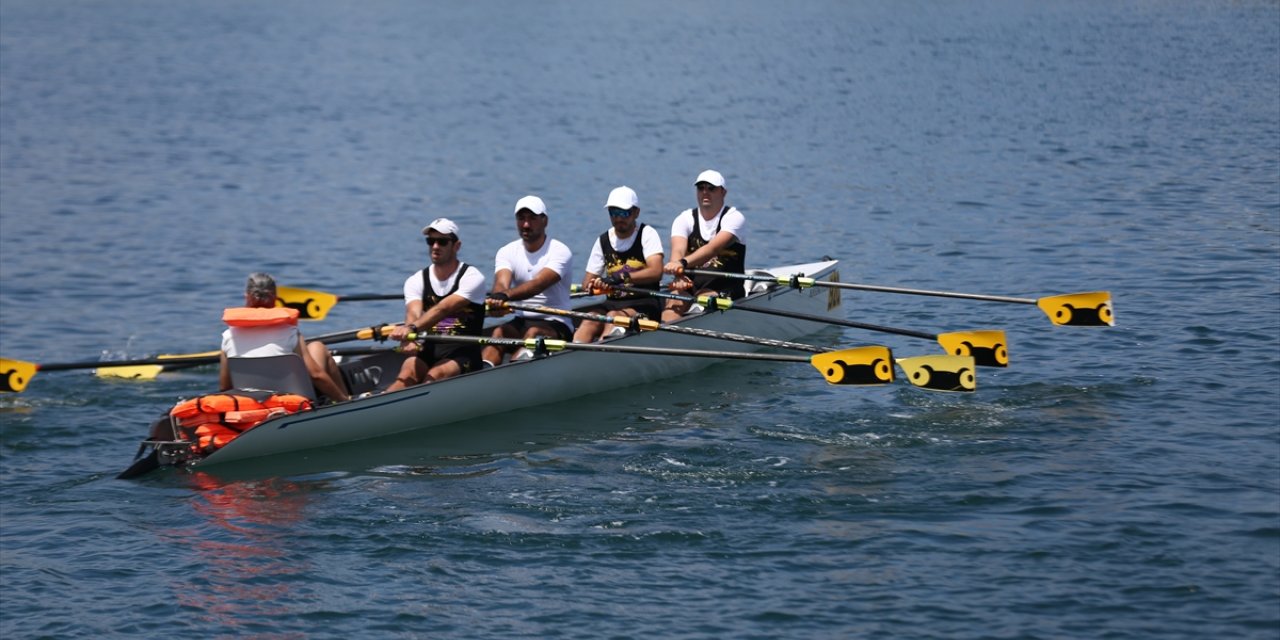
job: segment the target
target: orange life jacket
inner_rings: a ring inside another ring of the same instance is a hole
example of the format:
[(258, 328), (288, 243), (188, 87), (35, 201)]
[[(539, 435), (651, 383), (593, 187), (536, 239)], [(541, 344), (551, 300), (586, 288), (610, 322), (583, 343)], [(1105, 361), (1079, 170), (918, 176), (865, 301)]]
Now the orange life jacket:
[(282, 307), (237, 307), (224, 309), (223, 320), (227, 325), (234, 327), (259, 327), (283, 325), (297, 325), (299, 314), (297, 309)]
[(294, 394), (261, 394), (257, 397), (243, 392), (205, 395), (178, 403), (169, 413), (182, 438), (192, 441), (198, 454), (206, 455), (224, 446), (240, 434), (274, 416), (312, 409), (312, 403), (306, 397)]

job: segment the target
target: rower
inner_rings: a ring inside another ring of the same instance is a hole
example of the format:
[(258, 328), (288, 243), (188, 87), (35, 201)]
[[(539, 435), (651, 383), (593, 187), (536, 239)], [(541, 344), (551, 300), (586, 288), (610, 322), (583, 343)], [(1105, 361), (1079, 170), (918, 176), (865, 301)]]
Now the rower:
[[(500, 248), (495, 257), (495, 273), (493, 290), (485, 300), (491, 316), (505, 316), (512, 311), (504, 305), (508, 301), (526, 301), (530, 304), (567, 310), (570, 303), (570, 275), (573, 270), (573, 254), (565, 244), (547, 236), (548, 215), (545, 203), (538, 196), (528, 195), (518, 200), (515, 206), (515, 220), (519, 238)], [(533, 339), (541, 337), (569, 341), (573, 331), (572, 322), (564, 317), (516, 310), (516, 318), (495, 327), (491, 333), (492, 337)], [(515, 347), (484, 346), (482, 357), (490, 365), (501, 364), (504, 355), (512, 354), (521, 359), (528, 351), (518, 354)]]
[[(585, 291), (605, 290), (611, 284), (624, 284), (656, 291), (663, 274), (662, 270), (664, 253), (660, 235), (652, 226), (637, 222), (640, 211), (636, 192), (625, 185), (611, 190), (605, 205), (612, 227), (598, 237), (591, 250), (582, 284)], [(656, 298), (641, 294), (610, 290), (601, 305), (582, 310), (593, 313), (604, 313), (611, 317), (619, 317), (659, 319), (662, 307)], [(583, 320), (574, 335), (574, 341), (580, 343), (597, 341), (604, 335), (606, 324), (595, 320)], [(617, 331), (626, 331), (621, 326), (614, 326)]]
[[(663, 271), (676, 277), (670, 287), (696, 297), (701, 296), (728, 297), (732, 299), (744, 297), (746, 289), (740, 282), (725, 277), (707, 276), (688, 277), (682, 272), (685, 267), (724, 272), (739, 273), (745, 272), (745, 216), (735, 208), (724, 204), (727, 191), (724, 178), (717, 170), (707, 170), (700, 173), (694, 183), (698, 207), (687, 209), (678, 215), (672, 225), (671, 238), (671, 260), (664, 266)], [(662, 315), (662, 322), (675, 321), (689, 311), (690, 303), (686, 301), (668, 300)]]
[(223, 318), (228, 325), (222, 336), (222, 348), (220, 358), (220, 389), (225, 391), (234, 388), (228, 359), (241, 358), (260, 358), (295, 354), (301, 359), (316, 391), (333, 401), (347, 401), (349, 394), (333, 357), (325, 345), (319, 342), (307, 343), (297, 328), (298, 312), (295, 308), (277, 307), (276, 283), (269, 274), (258, 272), (249, 275), (244, 296), (245, 307), (225, 309)]
[(459, 260), (458, 255), (462, 244), (457, 224), (446, 218), (437, 218), (422, 229), (430, 254), (431, 266), (410, 275), (403, 285), (406, 306), (405, 324), (395, 328), (388, 337), (402, 342), (402, 350), (413, 355), (405, 360), (396, 379), (385, 391), (393, 391), (413, 385), (441, 380), (479, 369), (481, 365), (479, 344), (418, 344), (407, 339), (409, 334), (430, 331), (440, 334), (482, 336), (484, 317), (485, 279), (480, 270)]

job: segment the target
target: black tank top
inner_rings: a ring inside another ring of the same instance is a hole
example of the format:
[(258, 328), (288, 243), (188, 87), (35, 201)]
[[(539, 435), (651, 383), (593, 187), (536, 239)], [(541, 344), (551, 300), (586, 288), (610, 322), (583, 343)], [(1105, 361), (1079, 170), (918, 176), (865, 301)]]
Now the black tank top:
[[(484, 303), (469, 303), (467, 309), (456, 316), (447, 317), (439, 321), (432, 330), (436, 334), (482, 336), (485, 313)], [(422, 271), (424, 286), (424, 311), (436, 305), (442, 300), (457, 291), (463, 276), (471, 266), (462, 262), (456, 275), (452, 288), (444, 294), (437, 294), (431, 284), (429, 266)]]
[[(636, 226), (634, 241), (628, 250), (620, 253), (610, 244), (608, 231), (602, 233), (598, 240), (600, 244), (603, 256), (606, 275), (611, 275), (634, 272), (644, 268), (647, 264), (644, 252), (642, 238), (646, 225), (641, 223)], [(640, 294), (626, 292), (614, 291), (607, 296), (611, 299), (628, 299), (647, 296)], [(633, 287), (657, 291), (658, 287), (658, 282), (646, 284), (634, 284)]]
[[(744, 273), (746, 246), (735, 237), (735, 241), (721, 250), (716, 257), (699, 267), (700, 269), (733, 273)], [(712, 276), (698, 276), (693, 278), (694, 291), (709, 289), (722, 293), (729, 293), (731, 300), (745, 296), (745, 288), (741, 282), (732, 278)], [(701, 215), (695, 207), (691, 212), (693, 219), (693, 229), (688, 238), (686, 256), (707, 244), (701, 232)], [(721, 211), (713, 237), (720, 232), (724, 216), (731, 208), (726, 205)]]

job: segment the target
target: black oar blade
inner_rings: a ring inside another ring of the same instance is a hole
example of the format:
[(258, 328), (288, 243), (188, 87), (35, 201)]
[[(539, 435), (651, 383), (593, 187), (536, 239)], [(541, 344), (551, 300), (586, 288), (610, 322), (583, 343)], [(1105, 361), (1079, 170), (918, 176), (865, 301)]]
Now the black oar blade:
[(1009, 363), (1006, 333), (1001, 330), (978, 330), (972, 331), (945, 333), (937, 336), (938, 343), (951, 355), (973, 357), (977, 366), (1007, 367)]
[(889, 348), (876, 345), (816, 354), (809, 361), (822, 374), (828, 383), (835, 385), (881, 385), (893, 382), (893, 358)]
[(914, 386), (928, 390), (944, 392), (973, 392), (976, 388), (975, 359), (969, 356), (934, 355), (898, 359), (897, 363), (903, 370), (908, 381)]
[(1036, 304), (1050, 319), (1054, 324), (1068, 326), (1114, 326), (1114, 314), (1110, 293), (1104, 291), (1058, 295), (1039, 299)]

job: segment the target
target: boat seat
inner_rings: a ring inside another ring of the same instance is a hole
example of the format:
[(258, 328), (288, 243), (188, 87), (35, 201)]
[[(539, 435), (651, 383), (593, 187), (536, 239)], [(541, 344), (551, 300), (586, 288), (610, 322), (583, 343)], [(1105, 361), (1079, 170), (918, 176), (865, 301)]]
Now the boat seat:
[(239, 389), (256, 389), (301, 395), (315, 402), (317, 395), (309, 373), (303, 360), (296, 354), (291, 353), (285, 355), (262, 357), (231, 357), (227, 359), (232, 386)]

